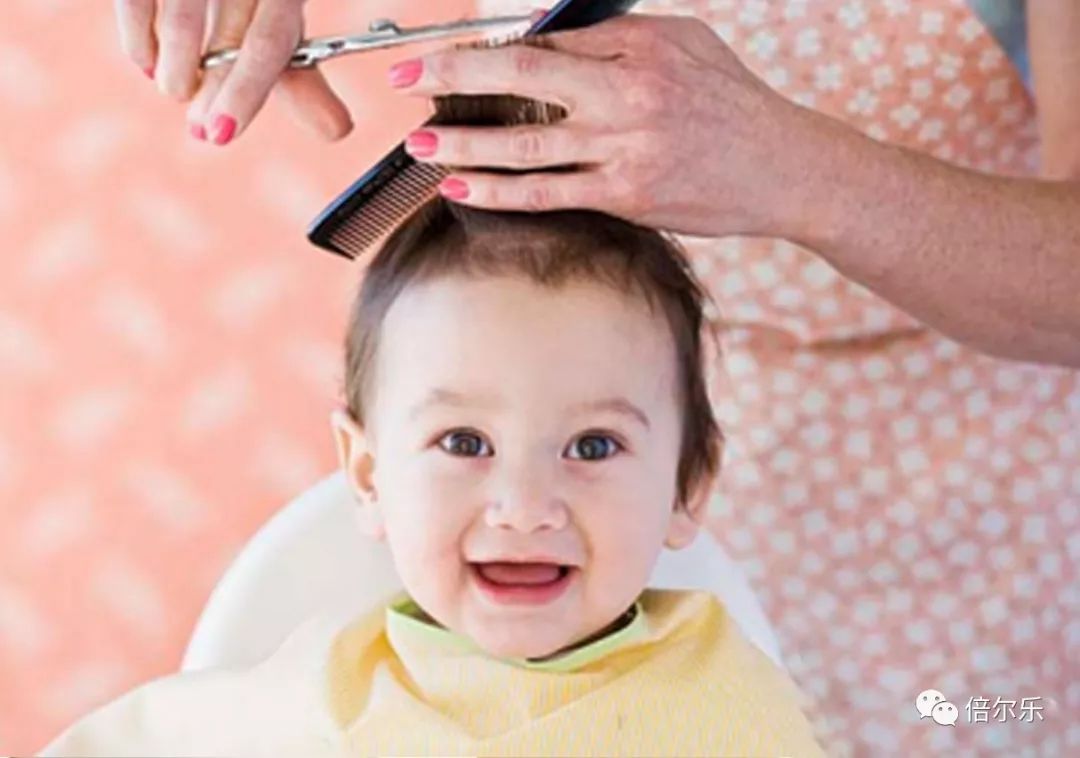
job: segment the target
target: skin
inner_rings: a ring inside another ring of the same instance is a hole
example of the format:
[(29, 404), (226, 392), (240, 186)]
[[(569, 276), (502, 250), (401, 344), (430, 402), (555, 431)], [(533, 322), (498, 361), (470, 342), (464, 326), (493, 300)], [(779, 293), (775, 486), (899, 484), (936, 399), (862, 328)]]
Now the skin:
[(806, 128), (807, 143), (830, 147), (842, 142), (848, 146), (831, 165), (821, 155), (811, 164), (817, 176), (819, 218), (786, 236), (821, 255), (842, 273), (939, 332), (990, 356), (1080, 369), (1080, 195), (1080, 183), (1047, 182), (986, 175), (957, 168), (921, 154), (877, 143), (816, 114), (808, 114), (812, 123)]
[[(548, 35), (553, 50), (517, 46), (484, 50), (443, 50), (420, 58), (420, 78), (400, 90), (421, 97), (450, 93), (513, 93), (560, 103), (570, 117), (554, 125), (500, 129), (447, 127), (428, 130), (436, 149), (413, 156), (460, 169), (444, 182), (444, 194), (459, 202), (484, 208), (535, 211), (571, 207), (601, 210), (644, 225), (701, 236), (752, 235), (786, 238), (810, 248), (847, 276), (946, 336), (990, 355), (1080, 368), (1080, 200), (1076, 44), (1077, 12), (1069, 0), (1032, 3), (1033, 66), (1043, 135), (1047, 140), (1045, 175), (1067, 181), (1024, 180), (984, 175), (869, 139), (846, 125), (785, 100), (754, 76), (708, 26), (698, 19), (633, 14), (580, 30)], [(208, 75), (192, 108), (211, 115), (231, 109), (238, 113), (241, 131), (261, 105), (301, 27), (298, 0), (236, 0), (236, 22), (220, 23), (219, 39), (235, 41), (246, 21), (239, 8), (252, 8), (276, 41), (235, 67), (219, 88)], [(125, 47), (140, 64), (151, 62), (158, 46), (151, 30), (153, 0), (118, 0)], [(335, 135), (346, 117), (316, 72), (286, 74), (307, 84), (286, 86), (305, 118), (327, 118)], [(194, 31), (187, 31), (185, 47), (163, 29), (160, 80), (168, 91), (181, 92), (177, 71), (190, 71)], [(581, 168), (566, 173), (496, 174), (478, 169), (493, 166), (536, 169), (572, 163)], [(177, 25), (179, 7), (204, 8), (206, 0), (163, 0), (165, 29)]]
[[(154, 79), (161, 93), (188, 104), (187, 120), (193, 134), (216, 143), (215, 125), (219, 116), (229, 116), (237, 122), (233, 137), (242, 133), (275, 89), (300, 122), (328, 140), (343, 138), (353, 127), (349, 112), (318, 69), (286, 70), (288, 60), (303, 35), (303, 0), (114, 0), (122, 48), (131, 61)], [(202, 72), (199, 62), (204, 51), (241, 47), (240, 57), (234, 65)], [(202, 43), (206, 32), (209, 36), (205, 47)]]
[(1080, 43), (1080, 4), (1072, 0), (1037, 0), (1026, 5), (1032, 77), (1038, 109), (1044, 176), (1051, 179), (1080, 179)]
[[(710, 483), (700, 482), (685, 507), (676, 507), (676, 472), (681, 424), (676, 392), (675, 350), (666, 322), (643, 302), (597, 284), (577, 281), (555, 291), (518, 278), (450, 278), (411, 286), (395, 301), (383, 324), (366, 429), (342, 409), (331, 415), (340, 460), (359, 502), (359, 520), (365, 532), (388, 543), (406, 590), (434, 621), (470, 638), (491, 655), (539, 658), (575, 646), (611, 624), (643, 591), (662, 546), (681, 549), (695, 537)], [(495, 604), (480, 592), (468, 568), (471, 562), (533, 557), (540, 554), (579, 568), (570, 586), (558, 599), (539, 607)], [(622, 398), (647, 418), (647, 425), (625, 406), (594, 405), (615, 398)], [(654, 371), (626, 371), (626, 366), (655, 366)]]

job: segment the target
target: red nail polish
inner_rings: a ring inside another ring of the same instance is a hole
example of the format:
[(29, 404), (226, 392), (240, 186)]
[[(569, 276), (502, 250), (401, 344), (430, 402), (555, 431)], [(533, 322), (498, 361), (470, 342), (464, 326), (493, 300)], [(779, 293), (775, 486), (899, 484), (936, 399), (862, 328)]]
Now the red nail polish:
[(198, 140), (205, 141), (207, 137), (205, 129), (201, 124), (195, 123), (189, 124), (189, 131), (191, 135)]
[(214, 144), (221, 145), (227, 144), (233, 137), (235, 133), (237, 124), (234, 118), (225, 114), (219, 114), (212, 120), (210, 131)]
[(414, 132), (407, 137), (406, 142), (406, 148), (409, 153), (414, 156), (423, 158), (430, 157), (436, 152), (438, 144), (438, 139), (436, 133), (424, 130)]
[(438, 189), (441, 194), (449, 199), (457, 201), (466, 199), (469, 194), (469, 186), (463, 181), (456, 178), (446, 178), (439, 184)]
[(415, 84), (421, 76), (423, 68), (423, 61), (420, 59), (412, 59), (393, 65), (389, 71), (389, 82), (392, 87), (406, 87)]

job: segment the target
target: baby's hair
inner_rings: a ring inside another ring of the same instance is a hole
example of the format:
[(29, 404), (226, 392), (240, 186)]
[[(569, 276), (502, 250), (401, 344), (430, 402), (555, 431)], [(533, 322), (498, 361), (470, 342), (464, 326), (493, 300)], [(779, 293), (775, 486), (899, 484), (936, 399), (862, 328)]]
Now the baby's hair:
[[(351, 313), (346, 339), (345, 398), (349, 413), (364, 426), (381, 326), (395, 300), (408, 286), (448, 276), (486, 277), (521, 276), (539, 285), (556, 288), (573, 281), (595, 281), (641, 299), (652, 309), (663, 312), (676, 348), (682, 432), (677, 478), (679, 502), (684, 504), (694, 486), (718, 469), (721, 437), (709, 400), (704, 375), (702, 339), (704, 293), (678, 244), (661, 233), (600, 212), (575, 210), (529, 213), (479, 210), (436, 198), (425, 203), (389, 235), (369, 264)], [(560, 116), (555, 107), (508, 96), (450, 96), (436, 102), (444, 123), (493, 124), (532, 123)]]

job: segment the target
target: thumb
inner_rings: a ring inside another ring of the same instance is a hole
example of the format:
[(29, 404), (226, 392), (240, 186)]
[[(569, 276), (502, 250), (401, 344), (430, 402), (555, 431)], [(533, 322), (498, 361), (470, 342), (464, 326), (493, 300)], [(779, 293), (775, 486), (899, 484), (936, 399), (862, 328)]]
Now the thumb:
[(328, 140), (338, 140), (349, 134), (353, 127), (353, 122), (346, 106), (318, 68), (304, 69), (289, 69), (282, 73), (274, 90), (297, 120)]

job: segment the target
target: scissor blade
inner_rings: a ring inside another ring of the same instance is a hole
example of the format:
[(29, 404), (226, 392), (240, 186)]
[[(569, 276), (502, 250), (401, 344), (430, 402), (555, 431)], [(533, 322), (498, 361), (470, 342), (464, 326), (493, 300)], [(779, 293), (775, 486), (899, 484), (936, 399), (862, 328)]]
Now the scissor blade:
[[(307, 68), (330, 58), (351, 53), (392, 47), (436, 39), (448, 39), (478, 32), (521, 24), (530, 20), (530, 15), (509, 15), (475, 19), (467, 19), (446, 23), (402, 28), (392, 21), (384, 19), (373, 22), (369, 33), (357, 35), (339, 35), (311, 38), (303, 41), (299, 44), (289, 62), (289, 68)], [(234, 62), (240, 52), (238, 48), (210, 52), (202, 60), (203, 68), (210, 68)]]

